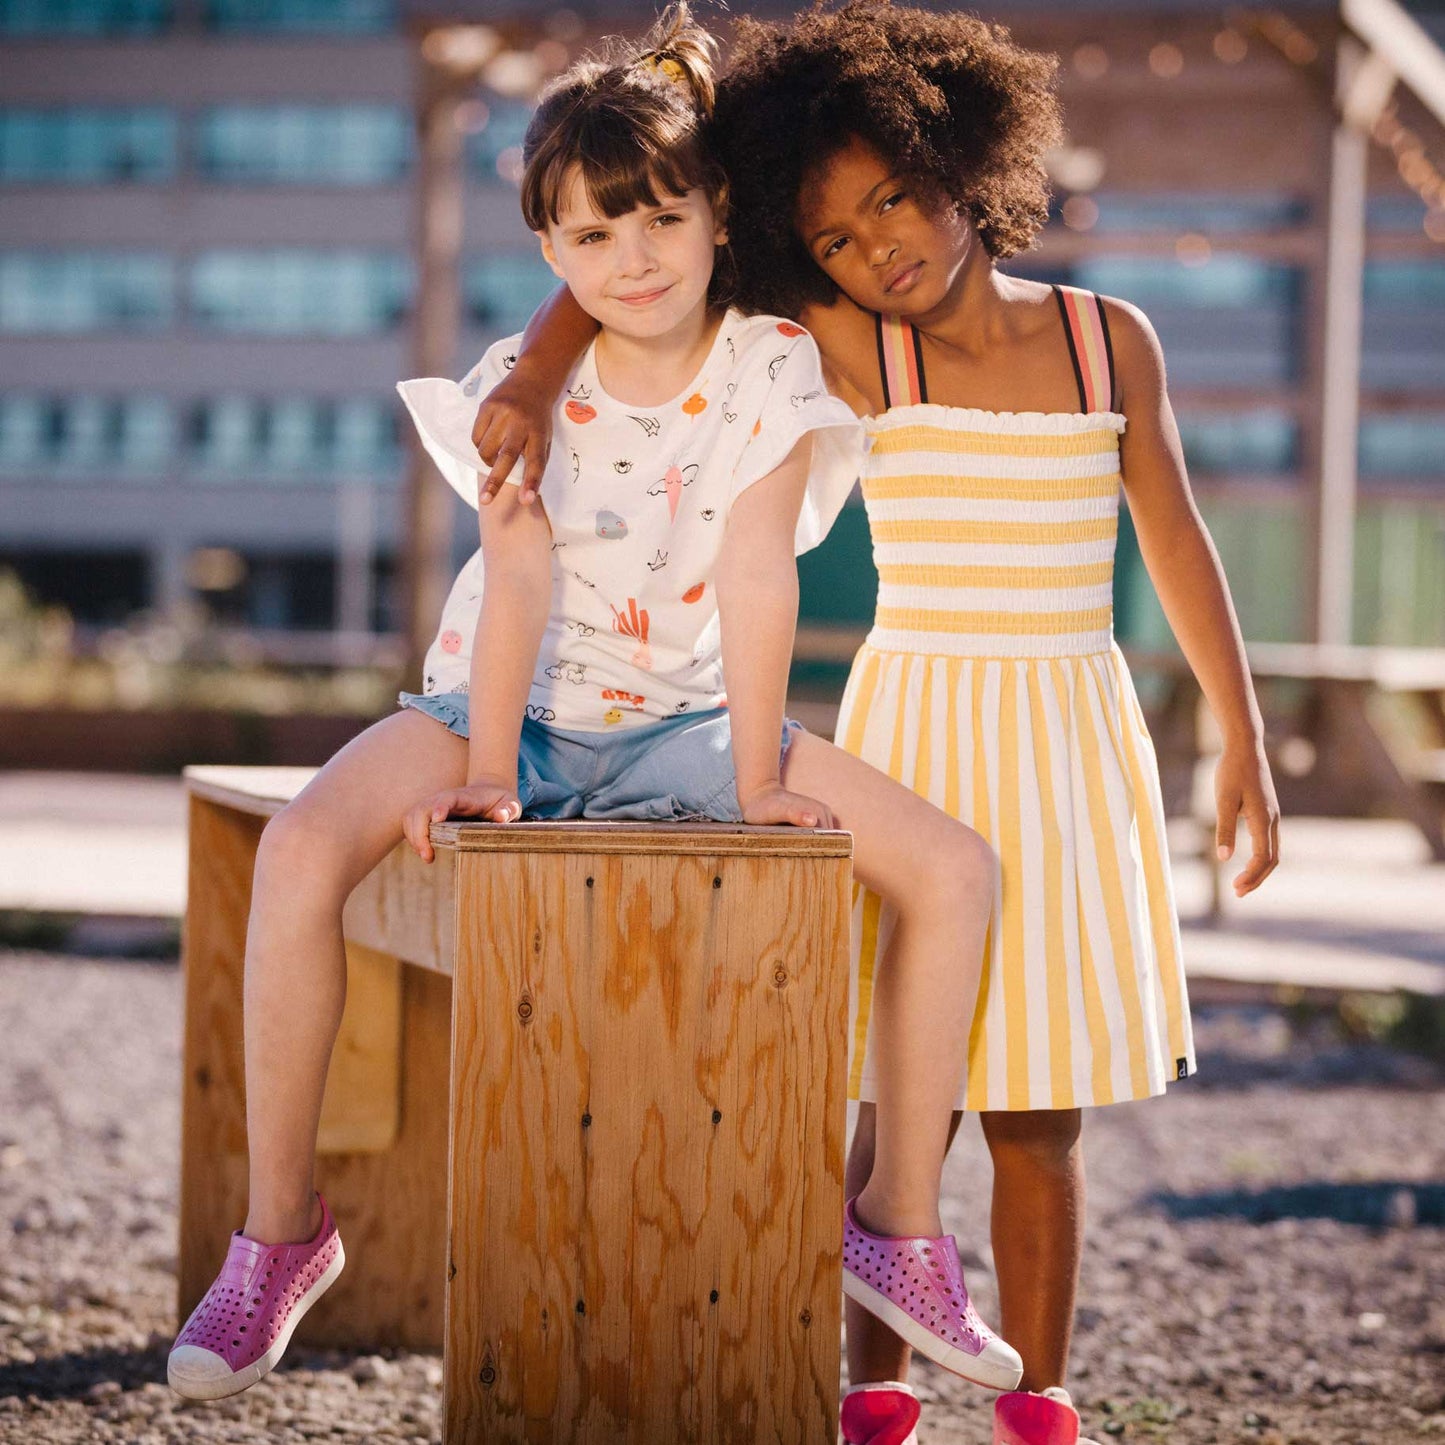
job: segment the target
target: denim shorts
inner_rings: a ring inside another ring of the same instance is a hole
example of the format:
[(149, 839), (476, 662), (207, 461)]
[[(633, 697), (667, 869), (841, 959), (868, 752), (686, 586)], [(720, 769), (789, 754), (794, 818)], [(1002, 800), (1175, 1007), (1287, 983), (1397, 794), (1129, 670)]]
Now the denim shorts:
[[(523, 718), (518, 761), (518, 794), (525, 816), (550, 820), (578, 818), (626, 820), (740, 822), (728, 709), (719, 708), (610, 732), (564, 730)], [(402, 692), (398, 704), (427, 714), (464, 739), (469, 735), (468, 694), (455, 692), (425, 695)], [(780, 745), (780, 769), (800, 723), (785, 719)]]

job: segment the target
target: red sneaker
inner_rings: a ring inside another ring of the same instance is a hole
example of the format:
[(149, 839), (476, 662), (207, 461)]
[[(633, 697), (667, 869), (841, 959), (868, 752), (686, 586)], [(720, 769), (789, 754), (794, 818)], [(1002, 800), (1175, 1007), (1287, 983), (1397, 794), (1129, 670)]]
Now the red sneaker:
[(921, 1408), (916, 1395), (905, 1383), (890, 1381), (860, 1384), (849, 1388), (843, 1399), (840, 1418), (842, 1438), (846, 1445), (918, 1445), (914, 1429), (919, 1419)]
[(1012, 1392), (1000, 1396), (995, 1405), (994, 1445), (1097, 1445), (1079, 1435), (1080, 1418), (1067, 1391), (1055, 1385), (1040, 1393)]

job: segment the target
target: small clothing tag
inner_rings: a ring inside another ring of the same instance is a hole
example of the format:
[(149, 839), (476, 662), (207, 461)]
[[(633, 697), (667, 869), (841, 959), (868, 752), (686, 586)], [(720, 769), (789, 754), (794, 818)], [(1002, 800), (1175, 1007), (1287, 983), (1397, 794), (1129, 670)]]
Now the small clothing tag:
[(1183, 1080), (1187, 1078), (1189, 1074), (1189, 1067), (1187, 1059), (1181, 1057), (1176, 1060), (1177, 1069), (1176, 1076), (1176, 1080)]

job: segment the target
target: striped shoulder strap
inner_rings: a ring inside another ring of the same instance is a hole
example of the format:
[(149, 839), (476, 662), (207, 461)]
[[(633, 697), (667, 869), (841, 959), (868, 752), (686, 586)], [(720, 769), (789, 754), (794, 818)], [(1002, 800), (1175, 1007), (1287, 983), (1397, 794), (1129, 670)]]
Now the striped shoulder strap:
[(1080, 395), (1081, 410), (1086, 413), (1118, 410), (1114, 363), (1107, 319), (1100, 298), (1094, 293), (1072, 287), (1056, 285), (1053, 289), (1062, 315)]
[(882, 379), (885, 409), (927, 402), (921, 336), (911, 324), (898, 317), (879, 314), (875, 317), (880, 373)]

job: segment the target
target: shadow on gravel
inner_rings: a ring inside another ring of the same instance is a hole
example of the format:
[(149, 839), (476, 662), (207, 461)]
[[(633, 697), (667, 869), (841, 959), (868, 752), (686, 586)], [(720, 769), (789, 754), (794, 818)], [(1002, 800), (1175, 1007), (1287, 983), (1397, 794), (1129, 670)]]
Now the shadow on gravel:
[(1191, 1195), (1163, 1193), (1153, 1195), (1150, 1201), (1178, 1220), (1229, 1217), (1260, 1225), (1284, 1219), (1324, 1219), (1372, 1227), (1445, 1226), (1445, 1182), (1380, 1181), (1368, 1183), (1311, 1183), (1289, 1187), (1274, 1187), (1256, 1191), (1237, 1190)]
[(1425, 963), (1445, 964), (1445, 946), (1438, 931), (1389, 925), (1384, 919), (1356, 925), (1330, 920), (1315, 920), (1298, 917), (1266, 919), (1246, 919), (1230, 916), (1228, 920), (1216, 923), (1206, 919), (1190, 918), (1186, 926), (1200, 931), (1270, 942), (1302, 943), (1348, 951), (1386, 954)]
[(143, 1349), (101, 1348), (38, 1358), (32, 1363), (0, 1363), (0, 1398), (11, 1396), (33, 1396), (47, 1400), (84, 1398), (92, 1388), (105, 1382), (112, 1382), (126, 1390), (154, 1382), (165, 1382), (168, 1345)]

